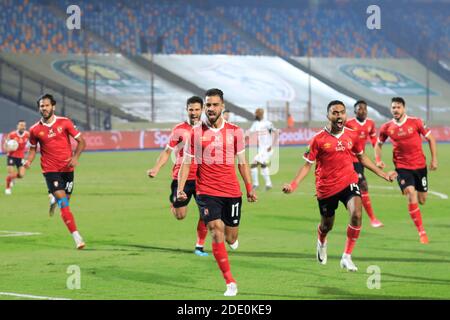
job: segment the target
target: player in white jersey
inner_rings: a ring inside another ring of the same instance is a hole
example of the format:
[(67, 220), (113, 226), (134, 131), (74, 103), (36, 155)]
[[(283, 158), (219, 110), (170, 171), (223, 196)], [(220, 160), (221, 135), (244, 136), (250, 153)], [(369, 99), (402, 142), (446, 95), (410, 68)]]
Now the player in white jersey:
[(259, 178), (258, 167), (261, 166), (261, 173), (265, 181), (266, 190), (270, 190), (272, 188), (272, 184), (269, 172), (269, 166), (271, 158), (273, 154), (273, 146), (275, 141), (274, 137), (275, 129), (271, 121), (264, 120), (264, 109), (258, 108), (255, 112), (255, 120), (249, 130), (249, 137), (255, 137), (252, 135), (256, 135), (257, 147), (257, 153), (251, 163), (251, 171), (253, 184), (253, 188), (256, 189), (259, 187)]

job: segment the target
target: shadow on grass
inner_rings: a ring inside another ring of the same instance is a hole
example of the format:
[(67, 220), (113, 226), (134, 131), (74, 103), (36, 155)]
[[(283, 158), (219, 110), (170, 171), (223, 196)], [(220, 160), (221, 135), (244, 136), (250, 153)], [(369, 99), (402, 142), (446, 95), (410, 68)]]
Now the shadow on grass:
[[(354, 294), (341, 288), (321, 286), (305, 286), (307, 287), (317, 289), (319, 294), (318, 299), (333, 299), (356, 300), (363, 300), (367, 299), (380, 300), (396, 300), (400, 299), (411, 300), (435, 300), (439, 298), (426, 297), (422, 296), (404, 295), (386, 295), (382, 294), (382, 289), (377, 290), (381, 294), (363, 294), (360, 292)], [(375, 290), (369, 290), (372, 292)]]
[[(410, 276), (397, 274), (389, 273), (382, 272), (382, 276), (388, 276), (400, 279), (408, 280), (409, 283), (427, 284), (436, 285), (443, 285), (450, 286), (450, 279), (441, 279), (424, 277), (414, 276)], [(384, 282), (393, 282), (395, 281), (384, 280)]]
[[(131, 248), (138, 249), (144, 251), (155, 251), (171, 253), (193, 254), (194, 250), (166, 247), (155, 246), (136, 244), (125, 244), (109, 242), (96, 242), (111, 246), (117, 246), (117, 248), (105, 248), (91, 249), (89, 250), (108, 251), (128, 251), (131, 249), (124, 249), (127, 248)], [(279, 252), (259, 252), (241, 251), (233, 251), (233, 256), (241, 256), (267, 258), (281, 258), (304, 259), (310, 259), (315, 256), (308, 254), (299, 253)]]
[[(110, 251), (128, 251), (134, 249), (138, 249), (144, 251), (155, 251), (171, 253), (192, 254), (194, 250), (156, 246), (137, 244), (126, 244), (110, 242), (98, 242), (106, 245), (117, 246), (117, 248), (105, 248), (91, 249), (89, 250)], [(233, 251), (233, 256), (260, 258), (272, 258), (295, 259), (310, 259), (314, 257), (314, 253), (274, 252), (268, 252), (264, 251), (258, 252), (236, 250), (238, 251)], [(356, 262), (364, 261), (362, 262), (393, 262), (416, 263), (429, 263), (450, 264), (450, 260), (418, 257), (385, 257), (355, 257)], [(338, 260), (342, 257), (338, 255), (330, 255), (327, 257)], [(125, 249), (130, 248), (132, 249)]]

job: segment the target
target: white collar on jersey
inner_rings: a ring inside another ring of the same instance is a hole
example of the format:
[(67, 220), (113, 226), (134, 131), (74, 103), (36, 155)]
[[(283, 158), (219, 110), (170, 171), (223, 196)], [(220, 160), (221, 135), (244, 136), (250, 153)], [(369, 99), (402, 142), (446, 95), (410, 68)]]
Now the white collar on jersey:
[(224, 128), (225, 123), (227, 123), (227, 122), (221, 115), (222, 121), (222, 125), (218, 128), (214, 128), (210, 126), (209, 125), (207, 121), (205, 121), (206, 126), (211, 130), (214, 132), (218, 132)]
[(398, 122), (394, 119), (392, 119), (393, 123), (400, 127), (401, 126), (406, 123), (406, 122), (408, 118), (408, 117), (405, 113), (405, 117), (404, 120), (403, 120), (400, 122)]
[(17, 137), (18, 136), (21, 138), (25, 135), (26, 131), (23, 132), (23, 134), (20, 134), (18, 130), (16, 130)]
[(338, 139), (344, 134), (345, 128), (344, 126), (341, 133), (340, 131), (339, 135), (338, 133), (337, 135), (332, 133), (327, 127), (326, 125), (324, 128), (324, 129), (326, 132)]
[(44, 126), (51, 127), (54, 125), (57, 119), (57, 116), (54, 116), (54, 120), (50, 123), (45, 123), (41, 117), (40, 123), (44, 125)]
[(361, 122), (355, 117), (356, 122), (361, 126), (364, 126), (366, 124), (367, 120), (367, 118), (362, 122)]

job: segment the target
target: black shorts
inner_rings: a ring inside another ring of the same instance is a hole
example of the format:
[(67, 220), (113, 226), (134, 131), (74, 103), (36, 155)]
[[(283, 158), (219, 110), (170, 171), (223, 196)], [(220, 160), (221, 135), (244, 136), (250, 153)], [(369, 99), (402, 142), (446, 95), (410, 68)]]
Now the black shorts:
[(22, 158), (8, 157), (7, 158), (7, 166), (16, 166), (14, 167), (19, 168), (23, 166), (24, 164), (24, 162)]
[(194, 180), (187, 180), (185, 184), (184, 191), (188, 198), (184, 201), (178, 201), (177, 198), (177, 194), (178, 182), (177, 180), (173, 180), (171, 186), (171, 192), (169, 200), (173, 205), (174, 208), (178, 208), (183, 207), (188, 205), (193, 195), (195, 200), (196, 197), (196, 181)]
[(414, 186), (418, 192), (426, 192), (428, 191), (427, 168), (413, 170), (405, 169), (395, 169), (398, 174), (397, 180), (401, 190), (403, 192), (406, 187), (410, 186)]
[(74, 172), (49, 172), (44, 174), (49, 192), (53, 194), (54, 192), (64, 190), (66, 194), (71, 195), (73, 191), (74, 183)]
[(346, 207), (349, 200), (355, 196), (361, 196), (358, 184), (351, 184), (343, 190), (336, 194), (328, 198), (322, 199), (318, 199), (319, 208), (321, 216), (327, 217), (331, 217), (335, 215), (335, 212), (338, 206), (340, 200)]
[(355, 172), (358, 174), (358, 183), (360, 187), (362, 183), (366, 182), (366, 179), (364, 175), (364, 166), (359, 162), (354, 162), (353, 164)]
[(226, 226), (233, 227), (239, 226), (241, 215), (242, 197), (232, 198), (224, 197), (220, 197), (205, 195), (197, 195), (197, 203), (200, 209), (200, 213), (201, 217), (205, 224), (211, 221), (215, 220), (220, 219), (224, 222)]

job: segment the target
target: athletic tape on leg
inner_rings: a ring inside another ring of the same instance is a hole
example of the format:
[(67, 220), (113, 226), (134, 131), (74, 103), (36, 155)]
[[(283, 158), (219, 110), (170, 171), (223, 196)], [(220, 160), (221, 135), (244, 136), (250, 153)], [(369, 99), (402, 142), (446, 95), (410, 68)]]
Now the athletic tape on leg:
[(65, 198), (58, 199), (57, 202), (58, 205), (60, 209), (61, 209), (65, 208), (69, 206), (69, 201), (67, 197), (63, 197)]

